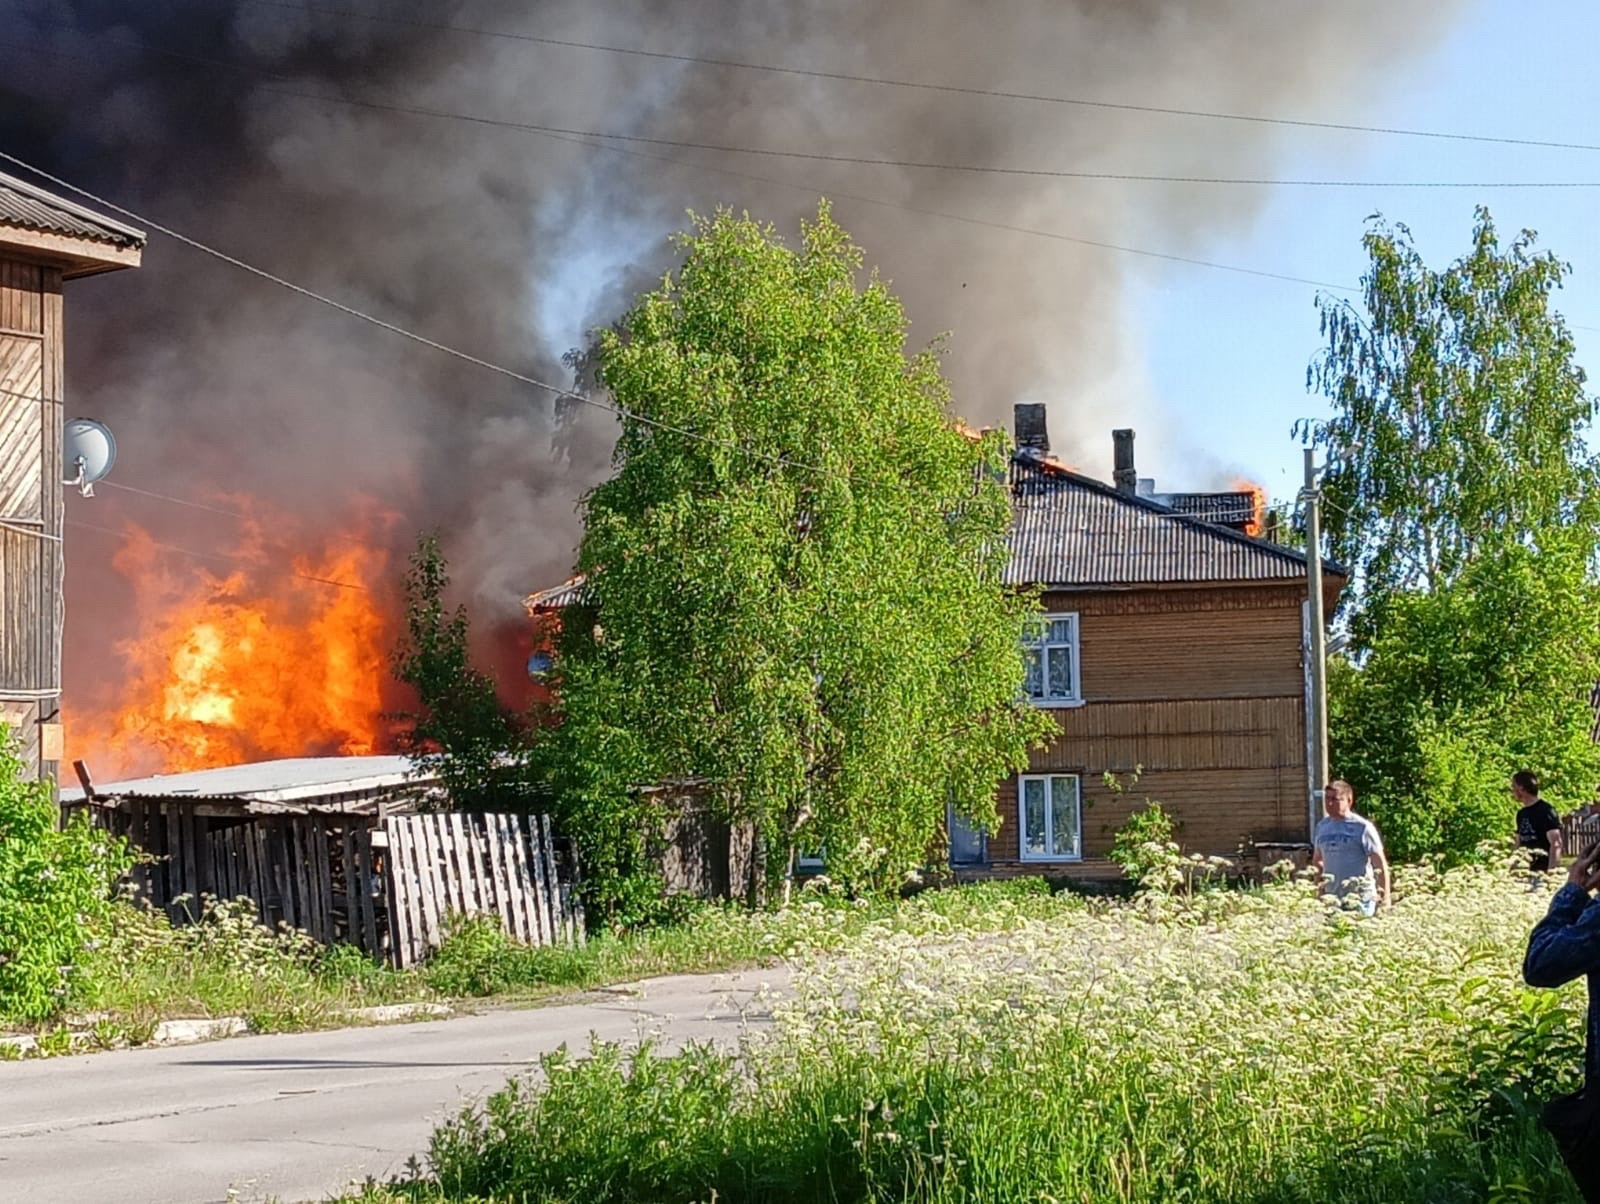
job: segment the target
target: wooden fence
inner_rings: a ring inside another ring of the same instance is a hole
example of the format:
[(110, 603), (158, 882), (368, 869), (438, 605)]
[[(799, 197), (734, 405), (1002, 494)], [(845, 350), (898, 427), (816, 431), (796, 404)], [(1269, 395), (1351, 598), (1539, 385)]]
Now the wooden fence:
[(440, 945), (452, 914), (497, 915), (512, 938), (533, 945), (582, 942), (585, 922), (573, 891), (576, 865), (562, 866), (548, 817), (439, 813), (378, 816), (327, 811), (227, 807), (178, 799), (127, 799), (115, 805), (91, 807), (94, 822), (124, 836), (145, 856), (130, 875), (137, 894), (181, 924), (199, 917), (201, 895), (251, 900), (263, 925), (296, 927), (324, 944), (350, 943), (401, 968), (416, 964)]
[(388, 817), (379, 835), (386, 839), (391, 926), (391, 961), (401, 967), (419, 962), (443, 940), (449, 915), (498, 915), (509, 935), (528, 945), (570, 944), (583, 940), (583, 919), (568, 886), (560, 882), (548, 816), (528, 819), (514, 815), (445, 813)]
[(1562, 822), (1563, 838), (1563, 860), (1567, 861), (1584, 852), (1600, 840), (1600, 815), (1589, 813), (1578, 813), (1564, 818)]

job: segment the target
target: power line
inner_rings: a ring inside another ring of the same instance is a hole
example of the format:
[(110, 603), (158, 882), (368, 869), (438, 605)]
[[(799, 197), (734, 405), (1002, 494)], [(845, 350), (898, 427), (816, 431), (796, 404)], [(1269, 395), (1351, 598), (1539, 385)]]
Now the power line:
[(1, 159), (185, 245), (246, 272), (388, 332), (486, 370), (545, 391), (559, 398), (578, 402), (647, 426), (773, 464), (829, 476), (828, 470), (815, 465), (764, 452), (653, 419), (621, 406), (556, 386), (437, 341), (333, 299), (211, 247), (49, 173), (9, 153), (0, 150)]
[[(797, 181), (687, 160), (649, 151), (540, 130), (517, 128), (518, 132), (535, 133), (551, 139), (594, 150), (680, 166), (690, 170), (773, 185), (816, 195), (823, 193), (839, 199), (1001, 231), (1151, 259), (1342, 292), (1358, 291), (1351, 286), (1290, 274), (1159, 251), (908, 204), (837, 189), (820, 189)], [(263, 68), (196, 56), (144, 44), (111, 42), (192, 63), (280, 80), (291, 78)], [(375, 106), (338, 96), (279, 93), (293, 97), (366, 108)], [(40, 47), (36, 51), (79, 62), (97, 62), (93, 58)], [(262, 89), (272, 94), (277, 89)]]
[[(1532, 181), (1350, 180), (1311, 178), (1236, 177), (1058, 169), (947, 162), (758, 147), (649, 136), (509, 120), (418, 106), (343, 97), (335, 102), (376, 111), (459, 121), (478, 125), (577, 138), (619, 141), (633, 144), (823, 163), (992, 176), (1096, 182), (1178, 184), (1196, 186), (1284, 187), (1360, 189), (1600, 189), (1600, 181)], [(274, 87), (261, 90), (270, 94), (323, 102), (336, 99), (324, 94)], [(122, 43), (177, 58), (197, 59), (215, 65), (215, 61), (130, 43)]]
[(105, 479), (95, 483), (97, 487), (103, 487), (219, 515), (230, 517), (243, 521), (253, 521), (250, 516), (241, 512), (195, 502), (185, 499), (140, 488)]
[(1170, 106), (1158, 106), (892, 78), (668, 52), (441, 23), (277, 0), (244, 0), (254, 5), (474, 36), (666, 61), (838, 82), (846, 82), (901, 89), (1155, 115), (1346, 132), (1549, 149), (1600, 151), (1600, 144), (1594, 144), (1266, 116)]

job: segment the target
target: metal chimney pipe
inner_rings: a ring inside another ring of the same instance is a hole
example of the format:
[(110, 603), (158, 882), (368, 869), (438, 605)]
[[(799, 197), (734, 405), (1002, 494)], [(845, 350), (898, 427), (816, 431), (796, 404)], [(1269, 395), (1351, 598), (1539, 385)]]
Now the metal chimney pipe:
[(1134, 431), (1130, 429), (1118, 429), (1113, 431), (1114, 459), (1113, 485), (1121, 492), (1131, 495), (1136, 495), (1138, 490), (1138, 480), (1134, 457)]

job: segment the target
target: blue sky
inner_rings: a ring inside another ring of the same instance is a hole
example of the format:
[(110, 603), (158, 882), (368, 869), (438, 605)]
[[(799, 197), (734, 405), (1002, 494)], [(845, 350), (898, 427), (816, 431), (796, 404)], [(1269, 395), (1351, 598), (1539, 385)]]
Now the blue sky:
[[(1301, 452), (1288, 431), (1295, 419), (1327, 412), (1319, 397), (1305, 393), (1305, 368), (1318, 343), (1314, 288), (1195, 267), (1171, 266), (1140, 276), (1130, 295), (1130, 319), (1142, 330), (1148, 371), (1182, 433), (1216, 456), (1247, 471), (1278, 499), (1292, 496), (1301, 476)], [(1575, 329), (1581, 359), (1600, 385), (1600, 252), (1595, 235), (1600, 189), (1278, 189), (1248, 235), (1215, 241), (1203, 255), (1223, 262), (1355, 286), (1366, 263), (1360, 244), (1366, 216), (1375, 210), (1410, 227), (1428, 263), (1440, 267), (1467, 250), (1475, 203), (1488, 204), (1504, 241), (1525, 226), (1538, 231), (1539, 243), (1570, 263), (1574, 273), (1556, 303)], [(1600, 144), (1600, 77), (1593, 60), (1600, 41), (1600, 8), (1574, 0), (1536, 0), (1523, 5), (1479, 3), (1468, 8), (1433, 54), (1411, 60), (1383, 100), (1357, 118), (1362, 124)], [(1294, 135), (1280, 175), (1381, 179), (1600, 180), (1600, 152), (1547, 150), (1307, 130)], [(1350, 120), (1349, 115), (1329, 112), (1328, 120)]]

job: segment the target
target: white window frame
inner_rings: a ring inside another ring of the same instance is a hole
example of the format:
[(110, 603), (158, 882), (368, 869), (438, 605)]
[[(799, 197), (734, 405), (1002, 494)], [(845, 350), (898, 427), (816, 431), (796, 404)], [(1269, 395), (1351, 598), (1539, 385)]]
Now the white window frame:
[[(1020, 775), (1017, 780), (1018, 842), (1019, 860), (1027, 862), (1078, 862), (1083, 860), (1083, 792), (1081, 775), (1076, 773), (1037, 773)], [(1071, 780), (1076, 798), (1076, 831), (1074, 835), (1074, 853), (1060, 854), (1051, 851), (1054, 847), (1053, 815), (1053, 781)], [(1045, 790), (1045, 853), (1031, 853), (1029, 849), (1026, 798), (1026, 784), (1030, 781), (1043, 781)]]
[[(1072, 694), (1059, 697), (1038, 696), (1028, 693), (1024, 680), (1024, 695), (1035, 707), (1048, 708), (1079, 707), (1084, 703), (1081, 679), (1081, 627), (1078, 612), (1055, 612), (1038, 615), (1038, 620), (1045, 635), (1040, 638), (1024, 635), (1024, 650), (1038, 649), (1041, 655), (1041, 684), (1048, 683), (1048, 663), (1047, 648), (1069, 647), (1072, 682)], [(1061, 620), (1071, 624), (1071, 639), (1064, 644), (1047, 639), (1050, 625)]]

